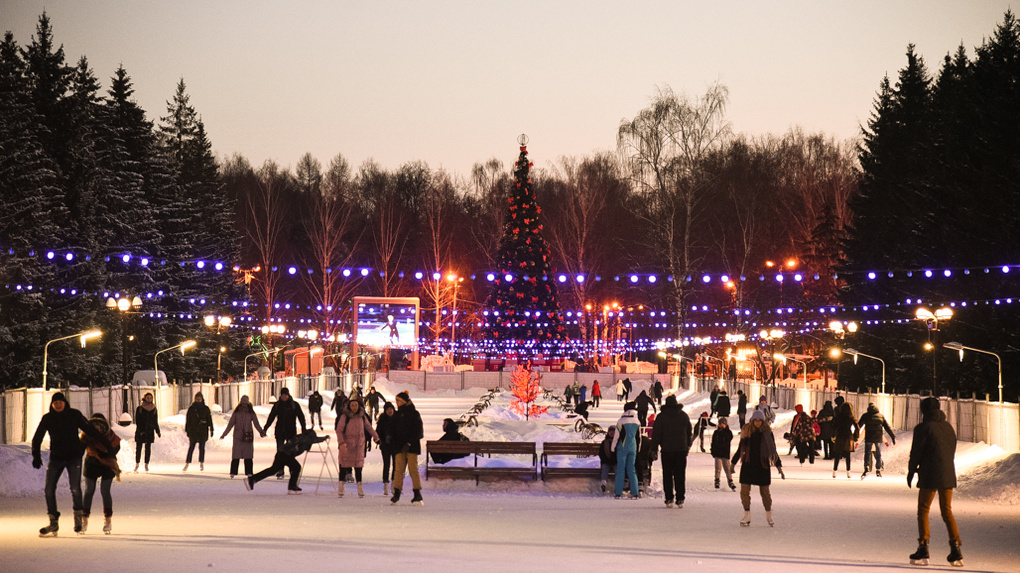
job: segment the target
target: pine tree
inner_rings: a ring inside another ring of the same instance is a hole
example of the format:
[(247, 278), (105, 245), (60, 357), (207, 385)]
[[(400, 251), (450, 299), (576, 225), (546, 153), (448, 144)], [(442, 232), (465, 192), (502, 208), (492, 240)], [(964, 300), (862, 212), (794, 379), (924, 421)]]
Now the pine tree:
[(509, 197), (500, 246), (498, 273), (487, 303), (490, 314), (488, 332), (500, 351), (528, 356), (553, 350), (554, 344), (565, 339), (565, 330), (559, 312), (556, 287), (548, 249), (542, 235), (541, 210), (532, 188), (531, 167), (527, 154), (526, 138), (522, 135), (519, 157), (514, 169), (515, 185)]

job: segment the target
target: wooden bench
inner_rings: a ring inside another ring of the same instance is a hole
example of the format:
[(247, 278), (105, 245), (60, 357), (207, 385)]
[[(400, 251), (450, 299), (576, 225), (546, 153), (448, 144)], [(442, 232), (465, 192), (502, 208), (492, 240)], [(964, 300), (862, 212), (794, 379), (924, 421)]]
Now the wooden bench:
[(548, 478), (563, 477), (592, 477), (598, 479), (601, 475), (601, 467), (548, 467), (548, 456), (570, 456), (578, 458), (598, 457), (601, 443), (583, 442), (545, 442), (543, 446), (543, 452), (541, 456), (541, 470), (543, 482)]
[[(438, 477), (447, 477), (457, 479), (467, 479), (474, 478), (478, 485), (482, 476), (501, 478), (523, 478), (538, 479), (537, 451), (535, 442), (499, 442), (477, 441), (427, 441), (426, 446), (426, 481), (432, 473)], [(531, 455), (531, 467), (478, 467), (478, 457), (483, 456), (490, 457), (494, 454), (499, 455)], [(444, 464), (434, 464), (430, 453), (451, 454), (466, 454), (473, 457), (473, 466), (448, 466)]]

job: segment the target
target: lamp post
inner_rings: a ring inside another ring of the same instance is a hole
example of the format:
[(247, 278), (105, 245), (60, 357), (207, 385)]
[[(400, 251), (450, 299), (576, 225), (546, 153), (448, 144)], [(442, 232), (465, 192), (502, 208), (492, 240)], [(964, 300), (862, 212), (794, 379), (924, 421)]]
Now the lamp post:
[[(213, 315), (208, 315), (204, 317), (204, 324), (211, 329), (215, 329), (216, 337), (216, 342), (220, 344), (220, 332), (222, 328), (228, 328), (232, 323), (231, 317), (227, 316), (223, 316), (217, 317)], [(217, 357), (217, 368), (216, 383), (220, 382), (221, 361), (222, 355), (227, 349), (223, 346), (219, 346), (219, 351)]]
[(183, 356), (186, 350), (196, 346), (197, 342), (193, 340), (188, 340), (182, 343), (166, 349), (158, 351), (154, 356), (154, 371), (155, 385), (158, 390), (159, 386), (159, 382), (158, 355), (176, 349), (180, 349)]
[(998, 387), (999, 403), (1003, 402), (1002, 366), (1001, 357), (997, 354), (992, 352), (971, 347), (963, 345), (958, 342), (949, 342), (943, 345), (946, 348), (959, 351), (961, 363), (963, 359), (964, 350), (970, 350), (976, 352), (995, 356), (998, 362)]
[(73, 338), (79, 338), (82, 348), (86, 347), (86, 343), (89, 339), (101, 336), (102, 332), (98, 330), (94, 330), (92, 331), (87, 331), (51, 340), (44, 345), (44, 357), (42, 373), (42, 386), (44, 391), (48, 389), (47, 378), (48, 373), (47, 369), (48, 357), (48, 346), (54, 342), (72, 339)]
[(856, 365), (857, 357), (861, 356), (879, 361), (882, 365), (882, 384), (881, 391), (884, 395), (885, 391), (886, 373), (885, 362), (880, 358), (863, 353), (851, 348), (845, 348), (842, 352), (854, 357), (854, 362)]
[[(942, 307), (933, 312), (929, 308), (921, 307), (916, 310), (915, 315), (916, 319), (924, 321), (928, 330), (929, 339), (925, 346), (925, 350), (933, 350), (938, 343), (939, 321), (943, 322), (952, 319), (954, 313), (951, 308), (946, 307)], [(937, 354), (933, 351), (933, 379), (932, 396), (935, 396), (937, 392)], [(931, 341), (934, 333), (935, 341)]]
[(453, 351), (456, 341), (455, 335), (456, 321), (456, 315), (457, 293), (460, 285), (464, 279), (453, 272), (447, 274), (446, 278), (448, 282), (450, 282), (453, 288), (452, 307), (451, 341), (451, 351)]
[[(120, 331), (122, 370), (122, 387), (126, 387), (127, 383), (127, 366), (126, 351), (127, 341), (125, 330), (125, 320), (127, 315), (135, 313), (142, 305), (142, 300), (137, 295), (132, 298), (122, 297), (119, 298), (109, 297), (106, 302), (107, 309), (118, 311), (120, 314)], [(125, 400), (125, 408), (127, 407), (126, 398)]]
[(712, 360), (719, 362), (721, 366), (721, 370), (719, 379), (721, 380), (725, 374), (726, 362), (723, 360), (718, 358), (711, 355), (706, 352), (702, 353), (707, 359)]
[[(759, 334), (759, 337), (764, 340), (769, 344), (769, 356), (775, 355), (775, 341), (784, 337), (786, 333), (780, 329), (774, 329), (768, 330), (762, 329)], [(770, 372), (770, 377), (772, 381), (773, 391), (775, 388), (775, 367), (773, 363), (772, 368), (772, 372)]]

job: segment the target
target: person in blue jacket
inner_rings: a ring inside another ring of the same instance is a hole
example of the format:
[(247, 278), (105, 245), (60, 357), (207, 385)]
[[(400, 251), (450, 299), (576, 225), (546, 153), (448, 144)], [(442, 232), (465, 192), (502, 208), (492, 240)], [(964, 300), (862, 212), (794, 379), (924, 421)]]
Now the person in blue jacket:
[(617, 463), (615, 477), (615, 495), (618, 499), (622, 497), (625, 476), (629, 481), (631, 498), (639, 498), (639, 485), (636, 473), (636, 459), (638, 447), (638, 433), (640, 429), (640, 423), (637, 416), (637, 406), (632, 402), (627, 402), (624, 407), (624, 413), (616, 424), (617, 431), (613, 443), (613, 448), (617, 456)]

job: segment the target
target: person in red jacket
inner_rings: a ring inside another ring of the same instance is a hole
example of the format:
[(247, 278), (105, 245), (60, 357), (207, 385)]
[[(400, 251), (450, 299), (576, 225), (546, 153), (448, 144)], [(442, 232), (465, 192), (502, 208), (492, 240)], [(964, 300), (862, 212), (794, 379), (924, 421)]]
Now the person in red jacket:
[(947, 527), (951, 551), (946, 559), (953, 565), (962, 567), (961, 539), (952, 509), (952, 495), (957, 483), (955, 467), (955, 456), (957, 437), (952, 425), (947, 422), (945, 414), (941, 412), (938, 398), (930, 397), (921, 401), (922, 422), (914, 428), (907, 475), (907, 485), (911, 487), (913, 479), (917, 474), (918, 500), (917, 518), (919, 535), (919, 549), (910, 556), (911, 561), (926, 565), (929, 557), (928, 544), (930, 535), (929, 524), (929, 512), (933, 499), (938, 496), (942, 518)]

